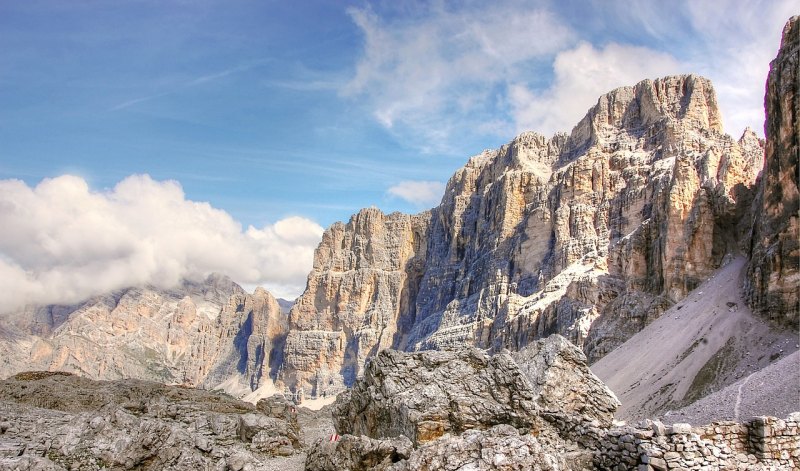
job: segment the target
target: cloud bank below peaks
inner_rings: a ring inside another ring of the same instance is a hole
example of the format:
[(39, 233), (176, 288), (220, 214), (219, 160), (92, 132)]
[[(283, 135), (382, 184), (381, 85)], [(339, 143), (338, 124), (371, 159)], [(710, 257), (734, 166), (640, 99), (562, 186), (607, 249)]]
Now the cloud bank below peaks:
[(263, 285), (277, 296), (296, 296), (301, 292), (313, 261), (313, 254), (324, 229), (310, 219), (290, 217), (259, 229), (251, 226), (244, 230), (229, 214), (206, 203), (187, 200), (180, 184), (174, 181), (156, 181), (146, 175), (133, 175), (122, 180), (111, 190), (100, 192), (92, 191), (85, 180), (73, 175), (44, 180), (32, 188), (18, 180), (0, 180), (0, 277), (4, 285), (0, 293), (0, 313), (15, 310), (27, 304), (76, 303), (91, 296), (126, 287), (150, 284), (164, 288), (173, 286), (184, 279), (199, 280), (214, 272), (225, 274), (240, 283)]

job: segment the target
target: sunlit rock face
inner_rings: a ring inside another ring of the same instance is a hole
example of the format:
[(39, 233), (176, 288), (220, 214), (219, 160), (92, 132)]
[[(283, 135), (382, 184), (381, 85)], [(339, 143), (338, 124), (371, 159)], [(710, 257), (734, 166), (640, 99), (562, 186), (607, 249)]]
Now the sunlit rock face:
[(213, 275), (201, 282), (186, 282), (172, 289), (160, 289), (153, 287), (130, 288), (94, 298), (75, 306), (32, 307), (10, 315), (5, 319), (0, 345), (5, 358), (0, 368), (0, 376), (8, 376), (21, 371), (34, 370), (68, 371), (91, 378), (108, 380), (132, 378), (184, 385), (214, 387), (224, 381), (232, 381), (247, 389), (255, 389), (269, 378), (270, 356), (278, 361), (287, 327), (286, 318), (273, 296), (261, 288), (250, 295), (226, 277)]
[(766, 116), (765, 131), (767, 140), (765, 165), (758, 188), (758, 194), (753, 214), (753, 236), (746, 288), (746, 294), (754, 310), (770, 318), (797, 327), (800, 322), (800, 232), (800, 163), (800, 100), (798, 96), (800, 88), (800, 17), (795, 16), (785, 25), (781, 46), (776, 59), (771, 63), (765, 99)]
[(361, 210), (346, 224), (337, 223), (327, 230), (315, 254), (314, 264), (305, 293), (297, 301), (290, 313), (290, 329), (286, 342), (280, 379), (314, 396), (337, 392), (352, 383), (366, 359), (382, 349), (401, 343), (403, 334), (413, 322), (414, 302), (426, 256), (429, 214), (411, 216), (398, 213), (386, 215), (374, 208)]
[(746, 249), (750, 228), (748, 215), (757, 175), (763, 164), (763, 143), (747, 129), (738, 141), (722, 133), (721, 118), (712, 84), (704, 78), (688, 75), (646, 81), (605, 94), (570, 133), (546, 138), (535, 133), (524, 133), (505, 146), (475, 156), (450, 179), (439, 207), (415, 216), (397, 214), (385, 215), (375, 209), (362, 210), (346, 224), (335, 223), (322, 238), (307, 288), (290, 314), (290, 328), (278, 381), (292, 389), (317, 396), (335, 392), (352, 383), (368, 357), (387, 347), (405, 350), (442, 349), (461, 345), (517, 350), (537, 339), (557, 332), (582, 348), (591, 362), (613, 349), (706, 279), (730, 254)]

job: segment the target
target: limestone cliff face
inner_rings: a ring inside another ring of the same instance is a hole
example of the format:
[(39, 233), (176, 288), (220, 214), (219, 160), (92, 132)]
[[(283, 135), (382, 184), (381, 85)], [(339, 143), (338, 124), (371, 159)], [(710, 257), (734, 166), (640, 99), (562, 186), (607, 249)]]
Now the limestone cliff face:
[(363, 209), (346, 224), (337, 223), (327, 230), (315, 254), (314, 264), (305, 292), (290, 311), (290, 323), (279, 380), (314, 396), (337, 392), (353, 382), (366, 358), (398, 343), (414, 320), (413, 310), (426, 251), (429, 213), (413, 216), (396, 213), (387, 216), (376, 209)]
[(753, 236), (746, 288), (748, 299), (754, 310), (768, 317), (797, 327), (800, 322), (800, 193), (797, 188), (800, 183), (800, 89), (800, 17), (795, 16), (785, 25), (781, 46), (776, 58), (771, 64), (765, 99), (766, 116), (765, 133), (767, 139), (765, 165), (760, 181), (753, 213)]
[(254, 390), (268, 374), (270, 352), (281, 349), (287, 326), (276, 300), (261, 288), (251, 295), (225, 277), (213, 275), (201, 283), (185, 282), (182, 286), (168, 290), (149, 287), (128, 289), (91, 299), (80, 305), (68, 307), (53, 306), (30, 308), (4, 320), (5, 335), (0, 338), (0, 350), (5, 354), (0, 369), (0, 376), (5, 377), (18, 372), (35, 369), (69, 371), (94, 379), (114, 379), (133, 378), (169, 383), (214, 387), (231, 378)]
[(294, 307), (280, 380), (288, 386), (317, 396), (351, 384), (366, 357), (387, 346), (405, 350), (438, 349), (461, 345), (518, 350), (538, 338), (557, 332), (583, 348), (590, 360), (600, 357), (644, 326), (705, 279), (729, 254), (740, 250), (747, 230), (741, 207), (750, 204), (756, 177), (763, 163), (763, 145), (749, 129), (738, 141), (722, 133), (721, 120), (711, 82), (693, 75), (646, 81), (605, 94), (569, 135), (559, 133), (550, 139), (526, 132), (499, 149), (475, 156), (450, 179), (440, 206), (418, 216), (384, 215), (373, 209), (360, 212), (347, 225), (335, 224), (322, 239), (307, 290)]

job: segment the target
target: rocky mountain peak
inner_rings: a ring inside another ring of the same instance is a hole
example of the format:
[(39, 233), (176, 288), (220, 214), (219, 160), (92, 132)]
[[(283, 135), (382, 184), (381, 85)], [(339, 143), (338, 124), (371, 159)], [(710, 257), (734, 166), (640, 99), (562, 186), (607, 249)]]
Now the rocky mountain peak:
[(785, 25), (782, 34), (781, 44), (778, 52), (778, 56), (785, 56), (790, 54), (793, 50), (797, 48), (798, 43), (800, 43), (800, 15), (790, 18)]
[(626, 145), (630, 146), (632, 138), (640, 137), (648, 129), (656, 125), (670, 124), (681, 127), (685, 131), (691, 129), (722, 133), (722, 120), (713, 86), (708, 79), (695, 75), (680, 75), (661, 78), (654, 80), (646, 79), (633, 86), (620, 87), (600, 97), (597, 103), (573, 129), (566, 143), (567, 149), (561, 163), (568, 161), (579, 155), (591, 146), (605, 146), (615, 148)]
[(535, 132), (522, 133), (506, 145), (475, 155), (450, 178), (440, 205), (420, 215), (385, 214), (374, 208), (359, 211), (347, 224), (335, 223), (323, 236), (306, 290), (292, 310), (283, 367), (276, 383), (319, 397), (348, 387), (363, 368), (364, 361), (385, 347), (407, 350), (440, 349), (468, 345), (484, 348), (517, 350), (538, 339), (557, 332), (583, 349), (589, 359), (594, 361), (632, 335), (708, 277), (721, 264), (727, 252), (738, 252), (745, 229), (737, 203), (751, 200), (751, 191), (763, 158), (763, 143), (750, 131), (737, 141), (723, 133), (714, 88), (704, 77), (684, 75), (645, 81), (604, 94), (569, 135), (557, 134), (549, 139)]

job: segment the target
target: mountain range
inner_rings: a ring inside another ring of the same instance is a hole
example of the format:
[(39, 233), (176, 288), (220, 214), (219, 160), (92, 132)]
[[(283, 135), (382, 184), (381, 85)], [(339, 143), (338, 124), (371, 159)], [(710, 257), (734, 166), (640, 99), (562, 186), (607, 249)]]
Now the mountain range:
[[(653, 340), (641, 341), (662, 317), (698, 319), (705, 313), (690, 302), (709, 281), (723, 275), (732, 297), (704, 307), (739, 316), (717, 341), (703, 343), (695, 332), (674, 343), (671, 332), (662, 342), (689, 346), (673, 355), (669, 351), (647, 366), (665, 378), (680, 368), (683, 352), (694, 361), (678, 381), (662, 383), (661, 396), (631, 398), (651, 415), (686, 406), (790, 355), (799, 347), (788, 342), (800, 323), (800, 227), (798, 207), (800, 117), (797, 20), (790, 22), (767, 81), (765, 141), (748, 128), (738, 139), (725, 134), (712, 82), (696, 75), (671, 76), (620, 88), (603, 95), (569, 134), (559, 133), (550, 138), (528, 131), (502, 147), (475, 155), (451, 177), (439, 206), (415, 215), (365, 209), (324, 231), (304, 293), (291, 306), (259, 288), (251, 295), (221, 274), (166, 290), (137, 286), (100, 296), (72, 306), (32, 306), (4, 318), (0, 328), (0, 377), (28, 370), (64, 370), (96, 379), (136, 378), (226, 391), (255, 400), (277, 390), (292, 394), (299, 400), (330, 398), (354, 384), (369, 359), (385, 348), (412, 351), (473, 346), (493, 352), (515, 351), (552, 334), (560, 334), (580, 348), (621, 398), (642, 377), (617, 376), (621, 360), (640, 357)], [(749, 362), (743, 360), (749, 333), (742, 321), (761, 333), (768, 356)], [(628, 353), (614, 362), (615, 351)]]

